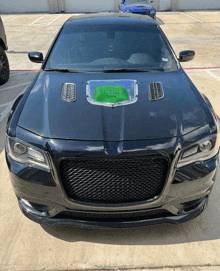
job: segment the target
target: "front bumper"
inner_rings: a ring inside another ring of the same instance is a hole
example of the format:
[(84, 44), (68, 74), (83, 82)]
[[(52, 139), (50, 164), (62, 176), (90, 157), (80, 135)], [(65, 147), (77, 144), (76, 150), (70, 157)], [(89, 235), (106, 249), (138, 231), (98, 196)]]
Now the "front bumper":
[[(63, 140), (54, 140), (49, 143), (52, 155), (53, 163), (53, 170), (49, 171), (26, 164), (22, 165), (14, 161), (6, 154), (6, 158), (10, 173), (11, 181), (21, 209), (25, 216), (38, 223), (50, 226), (61, 225), (66, 225), (78, 227), (105, 228), (133, 227), (158, 224), (163, 223), (172, 223), (177, 224), (185, 222), (194, 218), (200, 214), (206, 206), (208, 198), (215, 182), (218, 162), (218, 154), (210, 160), (195, 163), (179, 168), (176, 167), (178, 161), (180, 149), (173, 158), (172, 156), (178, 143), (177, 139), (162, 139), (159, 141), (125, 142), (123, 146), (124, 150), (131, 153), (128, 155), (135, 155), (137, 149), (142, 150), (148, 154), (152, 152), (172, 157), (167, 178), (164, 184), (164, 187), (160, 195), (148, 200), (136, 202), (119, 204), (97, 204), (81, 202), (76, 200), (70, 199), (65, 192), (59, 174), (59, 166), (60, 156), (63, 159), (81, 154), (90, 157), (98, 156), (106, 158), (105, 149), (101, 147), (103, 142), (79, 142)], [(62, 216), (64, 212), (69, 212), (70, 216)], [(65, 152), (60, 150), (70, 150)], [(32, 144), (34, 143), (34, 139), (32, 139)], [(162, 150), (162, 146), (166, 147)]]
[(153, 219), (146, 219), (142, 220), (132, 221), (116, 222), (118, 221), (110, 222), (105, 222), (91, 221), (57, 218), (51, 218), (47, 216), (46, 212), (42, 212), (41, 215), (37, 214), (35, 210), (31, 210), (29, 206), (25, 204), (22, 200), (19, 200), (19, 205), (24, 215), (28, 218), (37, 223), (42, 224), (46, 226), (66, 226), (86, 228), (125, 228), (136, 227), (147, 226), (165, 223), (180, 224), (186, 222), (195, 218), (203, 212), (206, 207), (208, 203), (208, 197), (205, 197), (199, 205), (192, 211), (187, 214), (181, 215), (177, 215), (179, 216), (174, 215), (166, 217), (162, 217)]
[[(55, 226), (62, 225), (78, 227), (95, 228), (118, 228), (137, 227), (165, 223), (170, 223), (177, 224), (186, 222), (198, 216), (205, 208), (216, 178), (216, 172), (218, 161), (218, 155), (213, 158), (205, 162), (199, 163), (195, 163), (177, 170), (175, 174), (168, 190), (165, 188), (163, 194), (157, 199), (146, 202), (140, 202), (135, 204), (116, 206), (103, 206), (70, 201), (64, 194), (56, 184), (51, 182), (54, 180), (47, 178), (47, 183), (43, 185), (38, 184), (36, 179), (31, 182), (22, 179), (11, 172), (10, 174), (13, 186), (19, 202), (19, 205), (24, 215), (35, 222), (49, 226)], [(146, 216), (143, 215), (139, 217), (139, 214), (145, 212), (156, 212), (156, 215)], [(118, 216), (114, 219), (100, 219), (103, 215)], [(61, 215), (66, 212), (72, 213), (71, 217)], [(15, 163), (7, 158), (9, 165)], [(124, 219), (119, 219), (121, 215), (126, 215)], [(11, 165), (11, 170), (14, 171), (16, 169)], [(34, 171), (32, 177), (37, 175)], [(33, 202), (38, 206), (29, 204)], [(44, 176), (38, 173), (41, 178)], [(165, 215), (161, 211), (165, 210)], [(23, 173), (26, 171), (23, 168)]]

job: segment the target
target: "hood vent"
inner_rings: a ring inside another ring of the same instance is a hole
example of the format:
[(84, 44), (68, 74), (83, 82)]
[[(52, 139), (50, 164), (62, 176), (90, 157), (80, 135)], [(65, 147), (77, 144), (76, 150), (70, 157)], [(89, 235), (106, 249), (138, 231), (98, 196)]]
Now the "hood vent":
[(62, 87), (61, 98), (62, 100), (68, 102), (75, 102), (76, 100), (76, 85), (73, 83), (65, 83), (65, 85), (64, 83)]
[(158, 82), (154, 82), (149, 85), (149, 100), (152, 101), (156, 101), (162, 99), (164, 97), (164, 93), (163, 89), (162, 84)]

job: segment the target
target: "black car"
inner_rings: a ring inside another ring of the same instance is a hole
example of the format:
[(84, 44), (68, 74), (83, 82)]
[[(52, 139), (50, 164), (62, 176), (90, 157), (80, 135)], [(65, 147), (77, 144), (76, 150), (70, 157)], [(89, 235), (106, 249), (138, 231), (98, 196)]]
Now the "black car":
[(181, 223), (197, 217), (205, 208), (216, 178), (219, 150), (219, 140), (217, 118), (208, 99), (198, 91), (181, 67), (179, 62), (194, 59), (194, 51), (182, 51), (178, 59), (163, 32), (153, 19), (141, 15), (104, 13), (72, 17), (63, 25), (44, 60), (41, 52), (33, 52), (29, 54), (30, 60), (43, 64), (38, 74), (25, 93), (18, 97), (11, 111), (8, 122), (6, 140), (6, 158), (12, 183), (22, 212), (33, 221), (51, 226), (58, 225), (70, 225), (80, 227), (130, 227), (164, 223)]
[(5, 51), (7, 51), (8, 47), (7, 46), (7, 41), (4, 26), (1, 17), (0, 18), (0, 85), (1, 85), (7, 82), (9, 78), (10, 71), (8, 59), (6, 54)]

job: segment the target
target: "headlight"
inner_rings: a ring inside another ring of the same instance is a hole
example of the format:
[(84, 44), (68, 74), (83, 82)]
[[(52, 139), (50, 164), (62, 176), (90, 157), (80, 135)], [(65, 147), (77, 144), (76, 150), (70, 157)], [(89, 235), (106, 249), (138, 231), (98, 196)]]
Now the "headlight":
[(19, 163), (24, 164), (30, 164), (38, 166), (48, 170), (52, 169), (51, 168), (49, 161), (48, 154), (42, 150), (23, 141), (16, 138), (13, 138), (6, 135), (6, 151), (9, 157), (13, 160)]
[(188, 148), (184, 150), (178, 163), (178, 168), (195, 162), (208, 160), (214, 157), (218, 153), (219, 149), (219, 135), (217, 134), (208, 137), (202, 140), (197, 142)]
[(149, 12), (151, 13), (149, 14), (154, 14), (156, 12), (153, 10)]
[(125, 13), (130, 13), (130, 10), (126, 10)]

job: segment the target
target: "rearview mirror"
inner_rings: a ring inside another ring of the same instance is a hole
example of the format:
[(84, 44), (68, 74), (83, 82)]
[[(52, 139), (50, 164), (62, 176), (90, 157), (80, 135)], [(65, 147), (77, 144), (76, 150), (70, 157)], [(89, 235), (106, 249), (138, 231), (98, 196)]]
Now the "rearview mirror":
[(190, 50), (186, 50), (188, 51), (184, 51), (180, 52), (179, 57), (179, 61), (182, 62), (187, 62), (193, 60), (195, 56), (195, 52)]
[(28, 54), (30, 61), (37, 63), (43, 63), (43, 54), (40, 52), (31, 52)]

